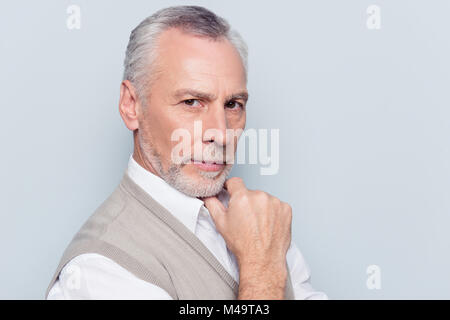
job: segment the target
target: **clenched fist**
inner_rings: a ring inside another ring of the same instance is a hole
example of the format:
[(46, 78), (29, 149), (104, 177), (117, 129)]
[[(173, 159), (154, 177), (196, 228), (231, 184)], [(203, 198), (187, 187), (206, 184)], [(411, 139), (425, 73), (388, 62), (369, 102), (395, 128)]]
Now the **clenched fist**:
[(233, 177), (224, 182), (230, 197), (227, 209), (216, 197), (204, 198), (204, 202), (212, 217), (217, 229), (223, 237), (229, 249), (233, 252), (237, 259), (240, 271), (240, 288), (239, 299), (283, 299), (285, 284), (287, 275), (286, 254), (291, 242), (291, 233), (292, 211), (290, 206), (265, 192), (257, 190), (250, 190), (246, 188), (241, 178)]

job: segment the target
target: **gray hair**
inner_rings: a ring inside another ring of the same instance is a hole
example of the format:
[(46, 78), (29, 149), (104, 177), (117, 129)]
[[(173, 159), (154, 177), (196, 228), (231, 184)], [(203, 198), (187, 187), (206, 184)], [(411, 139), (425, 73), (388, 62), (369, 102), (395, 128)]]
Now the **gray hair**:
[(241, 58), (245, 71), (246, 76), (248, 69), (247, 63), (248, 51), (247, 45), (237, 31), (231, 29), (227, 21), (205, 8), (198, 6), (174, 6), (166, 8), (160, 10), (143, 20), (131, 33), (126, 52), (126, 56), (124, 62), (124, 69), (123, 80), (129, 80), (136, 88), (139, 99), (145, 104), (145, 90), (150, 84), (152, 78), (151, 76), (156, 57), (157, 40), (161, 33), (167, 29), (175, 27), (191, 34), (201, 36), (215, 40), (222, 38), (228, 39), (237, 50)]

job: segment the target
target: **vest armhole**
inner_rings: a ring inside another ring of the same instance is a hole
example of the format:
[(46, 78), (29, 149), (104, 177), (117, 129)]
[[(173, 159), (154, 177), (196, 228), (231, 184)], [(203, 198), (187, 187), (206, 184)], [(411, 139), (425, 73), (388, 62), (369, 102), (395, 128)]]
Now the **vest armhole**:
[(86, 241), (78, 242), (75, 246), (71, 246), (66, 250), (56, 271), (46, 291), (45, 296), (46, 300), (51, 289), (58, 278), (61, 271), (67, 263), (77, 256), (88, 253), (94, 253), (102, 255), (112, 260), (119, 265), (135, 275), (137, 277), (143, 280), (159, 287), (166, 291), (174, 300), (178, 300), (178, 296), (171, 280), (170, 276), (162, 263), (155, 258), (152, 262), (154, 267), (151, 271), (134, 258), (119, 248), (101, 240), (95, 239)]

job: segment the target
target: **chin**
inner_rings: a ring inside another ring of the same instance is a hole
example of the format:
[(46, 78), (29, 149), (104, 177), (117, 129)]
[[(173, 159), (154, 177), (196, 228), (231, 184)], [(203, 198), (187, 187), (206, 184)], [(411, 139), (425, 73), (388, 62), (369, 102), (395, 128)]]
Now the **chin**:
[(232, 165), (227, 165), (220, 171), (203, 171), (196, 168), (188, 168), (192, 166), (188, 165), (187, 164), (176, 178), (174, 187), (186, 194), (193, 197), (208, 197), (217, 195), (222, 189), (226, 179), (231, 170)]

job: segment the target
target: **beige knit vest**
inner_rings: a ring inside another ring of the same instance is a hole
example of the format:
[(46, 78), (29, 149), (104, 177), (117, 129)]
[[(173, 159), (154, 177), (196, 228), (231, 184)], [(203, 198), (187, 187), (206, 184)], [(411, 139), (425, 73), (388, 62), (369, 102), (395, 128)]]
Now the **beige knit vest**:
[[(140, 187), (125, 173), (119, 185), (86, 222), (74, 237), (64, 253), (46, 292), (46, 298), (50, 289), (58, 278), (60, 272), (71, 259), (79, 255), (87, 253), (96, 253), (108, 257), (139, 278), (162, 288), (174, 299), (236, 299), (239, 285), (210, 251), (191, 231)], [(294, 299), (294, 295), (290, 276), (288, 271), (285, 299)]]

